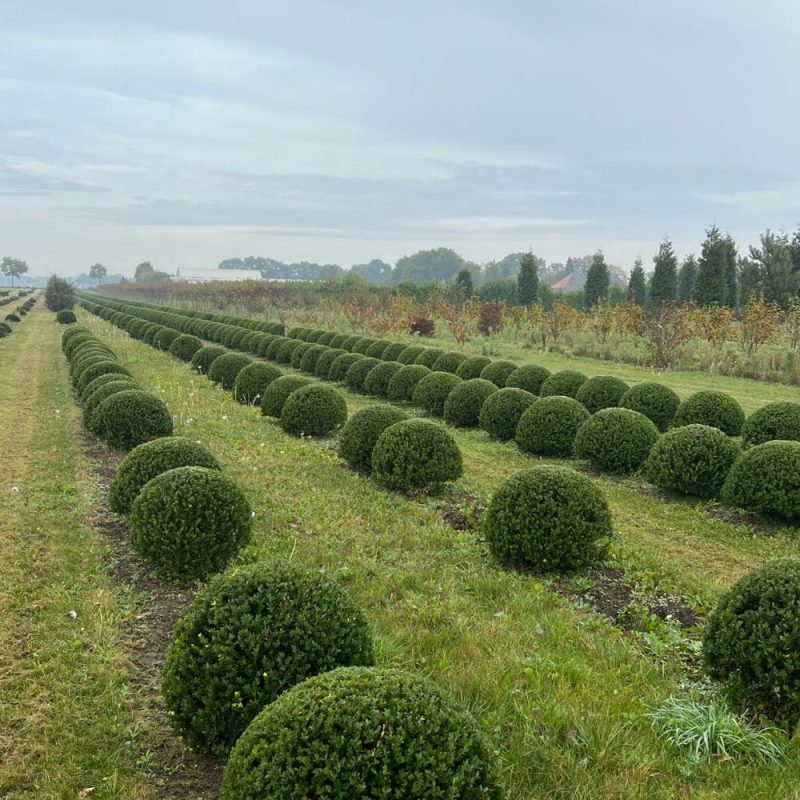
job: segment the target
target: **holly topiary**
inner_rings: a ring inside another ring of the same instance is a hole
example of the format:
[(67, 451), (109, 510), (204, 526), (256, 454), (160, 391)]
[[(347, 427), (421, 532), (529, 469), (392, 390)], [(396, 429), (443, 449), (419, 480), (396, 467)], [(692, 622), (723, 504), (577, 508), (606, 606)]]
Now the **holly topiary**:
[(443, 352), (436, 360), (430, 368), (434, 371), (443, 372), (449, 372), (455, 374), (459, 366), (467, 358), (465, 354), (458, 352), (448, 351), (450, 352)]
[(224, 568), (227, 563), (249, 540), (251, 532), (251, 511), (245, 496), (233, 480), (219, 470), (196, 466), (183, 466), (161, 473), (146, 483), (133, 502), (129, 521), (131, 544), (135, 551), (155, 565), (162, 573), (181, 583), (205, 579), (210, 574)]
[(745, 709), (763, 709), (767, 715), (792, 729), (800, 720), (800, 560), (795, 558), (779, 558), (767, 562), (747, 573), (723, 596), (709, 617), (704, 631), (702, 647), (705, 667), (711, 677), (724, 682), (733, 702)]
[(115, 374), (108, 374), (100, 377), (111, 377), (116, 378), (97, 387), (91, 393), (85, 391), (81, 403), (86, 425), (90, 430), (94, 430), (93, 416), (95, 411), (104, 400), (114, 394), (122, 391), (141, 390), (142, 388), (131, 377)]
[(655, 424), (659, 431), (664, 432), (670, 427), (680, 403), (680, 398), (672, 389), (656, 382), (646, 381), (635, 385), (623, 394), (619, 400), (619, 406), (636, 411), (646, 416)]
[(383, 351), (392, 343), (387, 340), (376, 340), (371, 343), (364, 354), (368, 357), (373, 358), (382, 359)]
[(756, 445), (775, 440), (800, 441), (800, 403), (787, 401), (767, 404), (754, 412), (747, 418), (742, 427), (741, 433), (744, 445), (749, 446)]
[(180, 332), (171, 328), (163, 328), (153, 339), (153, 343), (156, 348), (163, 351), (168, 352), (173, 342), (181, 336)]
[(461, 382), (455, 387), (446, 398), (444, 406), (444, 418), (446, 422), (458, 427), (476, 427), (479, 423), (481, 407), (486, 399), (499, 390), (495, 384), (487, 380), (479, 378)]
[(229, 391), (234, 389), (236, 378), (241, 370), (253, 363), (252, 359), (247, 356), (235, 353), (225, 353), (214, 360), (209, 368), (208, 375), (209, 379), (220, 385), (225, 390)]
[(283, 341), (276, 353), (275, 360), (279, 363), (288, 364), (290, 363), (292, 354), (296, 348), (303, 344), (303, 340), (290, 338)]
[(399, 356), (406, 348), (405, 343), (399, 342), (391, 342), (384, 350), (380, 358), (385, 361), (393, 361), (397, 362)]
[(483, 521), (483, 530), (490, 549), (501, 563), (542, 573), (567, 571), (585, 567), (602, 558), (613, 529), (607, 502), (601, 490), (587, 477), (565, 466), (539, 465), (530, 469), (517, 473), (503, 483), (491, 499)]
[[(322, 354), (326, 352), (329, 348), (321, 344), (311, 345), (303, 351), (302, 359), (300, 361), (298, 368), (302, 371), (308, 374), (314, 374), (317, 361)], [(300, 348), (294, 352), (297, 353)]]
[(316, 363), (314, 372), (315, 376), (323, 380), (329, 380), (329, 375), (330, 369), (335, 361), (347, 352), (340, 349), (329, 349), (319, 356)]
[(727, 477), (722, 494), (724, 502), (747, 510), (793, 522), (800, 520), (800, 441), (769, 441), (744, 451), (734, 463)]
[(484, 368), (493, 362), (490, 358), (483, 356), (476, 356), (467, 358), (461, 362), (454, 373), (463, 380), (468, 380), (481, 377), (481, 374)]
[(145, 391), (139, 390), (126, 390), (107, 397), (94, 411), (91, 418), (92, 430), (95, 434), (117, 449), (128, 450), (152, 439), (171, 435), (173, 431), (172, 417), (161, 399)]
[(387, 396), (390, 401), (395, 402), (410, 402), (412, 398), (414, 390), (419, 381), (431, 373), (431, 370), (421, 365), (412, 365), (404, 366), (395, 373), (389, 382)]
[(540, 388), (540, 397), (558, 396), (575, 397), (580, 387), (588, 380), (587, 376), (580, 372), (575, 370), (563, 370), (552, 374), (543, 382)]
[(740, 449), (736, 442), (714, 427), (694, 424), (673, 429), (663, 434), (653, 447), (644, 465), (644, 474), (651, 483), (664, 490), (700, 497), (714, 497), (718, 495), (732, 466), (739, 454)]
[(398, 355), (396, 359), (399, 363), (406, 365), (410, 365), (414, 364), (418, 356), (426, 349), (424, 346), (416, 345), (411, 345), (405, 347)]
[(479, 422), (481, 429), (487, 432), (490, 436), (505, 441), (514, 439), (519, 421), (523, 413), (536, 401), (536, 397), (527, 391), (517, 388), (503, 388), (487, 397), (480, 410)]
[(492, 362), (484, 368), (480, 375), (482, 379), (490, 381), (499, 388), (505, 388), (507, 377), (519, 366), (511, 361), (498, 360)]
[(311, 384), (294, 390), (288, 397), (282, 409), (280, 420), (281, 427), (289, 433), (297, 435), (326, 436), (332, 433), (343, 425), (347, 418), (347, 404), (341, 393), (328, 386), (315, 384)]
[(147, 442), (134, 448), (122, 462), (111, 484), (109, 496), (109, 507), (116, 513), (126, 515), (130, 512), (134, 501), (144, 486), (155, 477), (176, 467), (196, 466), (219, 470), (221, 466), (215, 457), (200, 443), (184, 437), (169, 436)]
[(192, 368), (196, 371), (202, 374), (207, 374), (212, 363), (219, 357), (227, 353), (225, 348), (218, 346), (203, 346), (195, 352), (190, 363)]
[(537, 396), (540, 394), (542, 384), (552, 373), (547, 369), (543, 367), (531, 364), (527, 364), (516, 368), (506, 379), (506, 387), (521, 388)]
[(443, 416), (446, 399), (454, 388), (461, 384), (462, 380), (453, 373), (441, 372), (434, 372), (421, 380), (415, 388), (412, 401), (415, 405), (420, 406), (429, 414), (433, 416)]
[(169, 353), (183, 361), (190, 362), (196, 353), (204, 346), (200, 339), (194, 336), (183, 334), (174, 339), (169, 348)]
[(354, 362), (349, 368), (345, 376), (345, 384), (352, 390), (358, 392), (363, 392), (363, 385), (366, 378), (373, 368), (382, 363), (379, 359), (375, 359), (366, 357), (362, 357), (359, 361)]
[(280, 417), (287, 398), (295, 390), (313, 383), (310, 379), (297, 375), (284, 375), (269, 383), (264, 390), (261, 400), (261, 411), (264, 416)]
[(744, 411), (736, 400), (723, 392), (709, 390), (696, 393), (682, 402), (677, 410), (673, 423), (676, 427), (695, 424), (705, 425), (717, 428), (729, 436), (739, 436), (745, 419)]
[(238, 372), (235, 380), (233, 393), (236, 400), (240, 403), (250, 405), (260, 405), (264, 390), (271, 382), (281, 377), (283, 373), (276, 366), (263, 362), (255, 362), (247, 365)]
[(90, 365), (81, 371), (76, 383), (76, 389), (79, 395), (83, 393), (87, 385), (100, 376), (108, 373), (131, 376), (129, 370), (116, 361), (104, 360)]
[(371, 370), (366, 377), (363, 384), (363, 393), (383, 398), (388, 397), (388, 390), (390, 381), (397, 372), (403, 368), (398, 362), (381, 362)]
[(328, 371), (328, 380), (334, 382), (340, 383), (345, 381), (350, 367), (355, 363), (366, 358), (358, 354), (345, 352), (334, 360)]
[(72, 310), (65, 309), (57, 312), (56, 317), (56, 321), (61, 324), (71, 324), (76, 323), (77, 319), (75, 314)]
[(194, 601), (176, 625), (164, 670), (162, 692), (172, 723), (191, 746), (226, 754), (258, 713), (281, 694), (307, 678), (343, 666), (369, 666), (375, 662), (371, 634), (363, 614), (344, 589), (319, 573), (288, 566), (261, 563), (217, 575), (195, 596)]
[(514, 440), (522, 450), (540, 455), (561, 456), (572, 456), (575, 438), (580, 427), (590, 416), (584, 407), (572, 398), (564, 396), (543, 397), (527, 409), (520, 418)]
[(338, 446), (339, 454), (351, 468), (368, 473), (372, 470), (372, 453), (378, 438), (385, 429), (398, 422), (409, 419), (409, 415), (404, 411), (388, 404), (375, 404), (362, 409), (347, 421), (339, 436)]
[(415, 360), (415, 364), (426, 366), (433, 371), (434, 369), (434, 365), (438, 359), (443, 353), (443, 351), (437, 348), (425, 348), (422, 353), (419, 354)]
[(478, 800), (501, 800), (503, 793), (495, 766), (497, 760), (474, 719), (425, 677), (405, 671), (364, 667), (345, 667), (310, 678), (280, 696), (257, 716), (233, 748), (224, 773), (219, 800), (261, 799), (266, 800), (294, 800), (313, 797), (340, 800), (451, 798)]
[(419, 419), (409, 419), (397, 423), (385, 429), (379, 436), (372, 453), (372, 468), (374, 477), (389, 488), (407, 490), (426, 487), (457, 479), (464, 472), (461, 453), (453, 437), (443, 426), (431, 421)]
[(590, 378), (580, 386), (575, 396), (576, 400), (585, 406), (589, 413), (593, 414), (603, 409), (618, 406), (619, 400), (629, 390), (629, 385), (624, 381), (614, 376), (601, 375)]
[(606, 408), (599, 411), (587, 419), (578, 430), (574, 444), (575, 455), (579, 458), (586, 459), (599, 470), (614, 473), (628, 473), (639, 469), (646, 459), (659, 436), (658, 429), (647, 417), (630, 409)]

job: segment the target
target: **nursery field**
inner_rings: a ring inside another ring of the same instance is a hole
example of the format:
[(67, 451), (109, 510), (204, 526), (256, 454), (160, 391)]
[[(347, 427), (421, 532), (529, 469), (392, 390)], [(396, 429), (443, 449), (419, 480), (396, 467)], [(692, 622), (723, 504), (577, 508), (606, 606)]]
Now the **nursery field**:
[[(570, 457), (533, 454), (471, 426), (446, 426), (463, 460), (463, 474), (432, 491), (396, 491), (345, 466), (335, 436), (292, 436), (256, 405), (246, 405), (190, 365), (84, 309), (76, 309), (78, 325), (87, 328), (98, 351), (117, 360), (120, 374), (164, 405), (174, 433), (206, 447), (252, 508), (252, 537), (231, 559), (232, 565), (291, 564), (322, 573), (345, 589), (365, 615), (374, 639), (375, 663), (426, 677), (473, 718), (507, 799), (800, 798), (800, 756), (789, 726), (778, 731), (766, 715), (733, 713), (721, 689), (702, 669), (700, 647), (707, 616), (736, 581), (772, 558), (800, 556), (796, 522), (657, 488), (637, 470), (615, 475)], [(202, 580), (171, 581), (133, 550), (127, 532), (130, 521), (110, 511), (108, 488), (129, 448), (100, 425), (88, 433), (62, 347), (63, 326), (37, 305), (0, 345), (0, 610), (0, 798), (217, 798), (225, 757), (190, 749), (173, 730), (160, 690), (160, 677), (176, 621)], [(603, 492), (614, 530), (607, 554), (587, 568), (550, 573), (502, 567), (487, 544), (481, 519), (501, 486), (514, 474), (540, 464), (569, 466)], [(769, 403), (798, 400), (797, 388), (696, 372), (667, 373), (552, 354), (539, 356), (510, 344), (500, 357), (593, 376), (610, 373), (631, 383), (656, 379), (684, 399), (711, 388), (734, 398), (748, 415)], [(349, 418), (380, 401), (337, 381)], [(498, 797), (488, 791), (430, 797)], [(424, 415), (418, 405), (400, 404), (413, 418)], [(285, 361), (277, 365), (287, 375), (302, 374)], [(693, 706), (707, 722), (693, 728)]]

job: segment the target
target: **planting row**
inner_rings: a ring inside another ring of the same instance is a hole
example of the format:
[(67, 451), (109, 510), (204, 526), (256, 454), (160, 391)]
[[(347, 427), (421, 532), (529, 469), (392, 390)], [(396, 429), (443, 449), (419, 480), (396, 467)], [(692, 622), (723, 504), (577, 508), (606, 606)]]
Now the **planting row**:
[(19, 323), (24, 316), (32, 309), (36, 302), (36, 297), (29, 297), (26, 301), (19, 306), (12, 312), (5, 315), (4, 319), (0, 324), (0, 339), (5, 338), (13, 332), (12, 324)]

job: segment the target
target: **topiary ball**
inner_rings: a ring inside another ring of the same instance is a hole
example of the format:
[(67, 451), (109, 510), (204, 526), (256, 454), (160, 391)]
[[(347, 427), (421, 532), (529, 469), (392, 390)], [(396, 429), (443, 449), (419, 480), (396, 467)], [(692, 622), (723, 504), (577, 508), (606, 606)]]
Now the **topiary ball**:
[(323, 380), (329, 380), (329, 372), (334, 362), (342, 355), (346, 354), (346, 351), (339, 349), (329, 349), (320, 355), (317, 359), (314, 372), (315, 376)]
[(613, 376), (596, 376), (589, 379), (580, 386), (575, 396), (576, 400), (586, 407), (591, 415), (603, 409), (617, 406), (621, 397), (628, 391), (629, 386), (625, 381)]
[(162, 692), (172, 723), (191, 746), (226, 754), (258, 713), (281, 694), (307, 678), (343, 666), (367, 666), (375, 663), (371, 633), (363, 613), (340, 585), (318, 573), (286, 565), (261, 563), (217, 575), (200, 591), (176, 625), (164, 670)]
[(263, 415), (280, 418), (285, 403), (289, 395), (296, 390), (312, 383), (311, 379), (296, 375), (284, 375), (269, 383), (265, 388), (261, 400), (261, 410)]
[(580, 427), (590, 416), (585, 407), (572, 398), (564, 396), (543, 397), (527, 409), (520, 418), (515, 437), (516, 444), (524, 451), (540, 455), (561, 456), (572, 456), (575, 438)]
[[(433, 365), (429, 367), (432, 371), (456, 373), (457, 369), (463, 361), (467, 358), (465, 354), (458, 352), (451, 351), (444, 352), (434, 361)], [(418, 360), (417, 363), (423, 363)]]
[(153, 439), (173, 434), (173, 420), (162, 399), (143, 390), (126, 390), (114, 394), (102, 401), (94, 411), (91, 418), (92, 431), (114, 448), (128, 450)]
[(372, 452), (379, 436), (385, 429), (398, 422), (409, 419), (409, 415), (404, 411), (388, 404), (375, 404), (360, 410), (348, 420), (340, 434), (338, 444), (339, 454), (351, 468), (367, 473), (372, 470)]
[(407, 345), (401, 342), (391, 342), (383, 351), (380, 358), (385, 361), (398, 361), (398, 356), (406, 349)]
[(475, 720), (425, 677), (405, 671), (364, 667), (345, 667), (312, 677), (281, 695), (257, 716), (233, 748), (224, 773), (219, 800), (294, 800), (313, 797), (334, 800), (377, 799), (418, 800), (422, 798), (500, 800), (503, 796), (496, 769), (496, 759)]
[(207, 375), (210, 367), (214, 360), (227, 353), (225, 348), (218, 346), (204, 346), (195, 352), (190, 363), (192, 368), (199, 373)]
[(395, 402), (410, 402), (417, 384), (426, 376), (432, 374), (430, 369), (421, 365), (412, 365), (404, 366), (395, 373), (390, 380), (388, 387), (387, 396), (390, 401)]
[(413, 363), (426, 366), (433, 371), (434, 369), (434, 365), (438, 359), (443, 353), (443, 351), (437, 348), (424, 348), (422, 352), (417, 357)]
[(639, 469), (646, 459), (659, 436), (658, 429), (647, 417), (629, 409), (607, 408), (599, 411), (586, 420), (578, 430), (574, 444), (575, 455), (579, 458), (588, 460), (596, 468), (609, 473), (628, 473)]
[[(143, 389), (133, 379), (127, 376), (112, 373), (100, 377), (111, 377), (116, 378), (94, 389), (91, 393), (85, 390), (81, 404), (84, 416), (84, 421), (89, 430), (94, 430), (93, 416), (95, 411), (104, 400), (114, 394), (122, 391), (137, 390)], [(95, 385), (97, 381), (93, 381), (90, 385)]]
[(775, 440), (800, 441), (800, 403), (787, 401), (767, 404), (754, 412), (747, 418), (742, 427), (741, 433), (744, 445), (749, 446), (756, 445)]
[(540, 465), (513, 475), (503, 483), (491, 499), (483, 521), (483, 529), (490, 548), (497, 559), (504, 564), (543, 573), (567, 571), (585, 567), (602, 558), (608, 541), (613, 534), (612, 522), (605, 496), (589, 478), (567, 467)]
[(498, 360), (492, 362), (484, 368), (480, 375), (482, 379), (490, 381), (499, 388), (505, 387), (508, 376), (517, 369), (518, 365), (510, 361)]
[(551, 371), (543, 367), (531, 364), (519, 366), (507, 376), (505, 385), (508, 387), (520, 388), (537, 396), (540, 394), (542, 383), (552, 374)]
[(524, 412), (536, 401), (536, 397), (527, 391), (517, 388), (503, 388), (487, 397), (481, 408), (479, 419), (480, 427), (492, 437), (505, 441), (514, 439), (519, 420)]
[(587, 375), (575, 370), (563, 370), (552, 374), (543, 382), (540, 391), (540, 397), (555, 396), (563, 396), (575, 398), (578, 390), (588, 379)]
[(426, 348), (420, 345), (411, 345), (405, 347), (398, 355), (396, 359), (399, 363), (406, 365), (414, 364), (417, 358)]
[(345, 377), (345, 384), (352, 390), (358, 392), (364, 392), (363, 385), (366, 378), (373, 368), (382, 363), (379, 359), (364, 357), (355, 362), (349, 367)]
[(365, 357), (359, 354), (346, 352), (338, 356), (332, 363), (328, 371), (327, 379), (332, 382), (340, 383), (345, 382), (348, 371), (351, 366), (358, 361), (363, 360)]
[(434, 372), (421, 380), (417, 385), (412, 396), (413, 404), (421, 407), (429, 414), (433, 416), (442, 416), (444, 412), (444, 407), (448, 396), (456, 387), (462, 383), (462, 379), (453, 373), (441, 372)]
[(371, 343), (364, 353), (366, 357), (381, 359), (383, 352), (391, 343), (389, 340), (376, 340)]
[(77, 319), (75, 313), (70, 310), (62, 310), (56, 313), (56, 321), (61, 324), (71, 324), (76, 323)]
[(705, 425), (717, 428), (729, 436), (739, 436), (745, 419), (744, 411), (736, 400), (723, 392), (709, 390), (699, 392), (684, 400), (680, 405), (675, 415), (673, 424), (677, 427), (695, 424)]
[(694, 424), (672, 429), (661, 436), (652, 449), (644, 465), (644, 473), (647, 480), (664, 490), (700, 497), (714, 497), (718, 495), (733, 464), (740, 453), (740, 449), (736, 442), (714, 427)]
[(117, 373), (107, 373), (100, 376), (88, 384), (84, 389), (82, 397), (83, 405), (95, 391), (95, 390), (108, 383), (113, 382), (127, 382), (135, 385), (135, 381), (129, 376), (121, 375)]
[(280, 378), (284, 374), (276, 366), (263, 362), (255, 362), (247, 365), (238, 372), (235, 380), (233, 393), (236, 400), (240, 403), (250, 405), (260, 405), (264, 390), (271, 382)]
[(479, 378), (461, 382), (455, 387), (447, 397), (444, 406), (444, 418), (446, 422), (458, 427), (476, 427), (479, 423), (481, 407), (487, 398), (498, 391), (497, 385), (487, 380)]
[(293, 338), (289, 338), (282, 341), (276, 352), (275, 359), (278, 363), (288, 364), (290, 363), (292, 354), (296, 348), (303, 344), (302, 340)]
[(133, 503), (143, 487), (153, 478), (169, 470), (185, 466), (197, 466), (212, 469), (221, 470), (221, 466), (215, 457), (200, 443), (184, 437), (169, 436), (147, 442), (134, 448), (122, 462), (111, 484), (109, 496), (109, 507), (117, 514), (127, 515), (130, 511)]
[(214, 382), (221, 385), (222, 388), (229, 391), (234, 389), (236, 378), (241, 370), (253, 363), (252, 359), (244, 355), (233, 353), (225, 353), (214, 360), (211, 365), (208, 372), (208, 377)]
[(183, 361), (190, 362), (194, 356), (203, 346), (202, 340), (194, 336), (183, 334), (174, 339), (169, 348), (169, 353)]
[(742, 453), (734, 463), (727, 477), (723, 490), (723, 499), (727, 504), (758, 513), (792, 522), (800, 520), (800, 442), (790, 441), (770, 441), (752, 447)]
[(282, 428), (287, 432), (295, 435), (326, 436), (332, 433), (343, 425), (347, 418), (347, 404), (341, 393), (328, 386), (316, 384), (311, 384), (299, 388), (290, 393), (281, 411), (280, 422)]
[(303, 342), (293, 349), (289, 362), (292, 368), (300, 370), (301, 364), (307, 352), (318, 345), (306, 342)]
[(463, 380), (468, 380), (481, 377), (481, 374), (484, 368), (493, 362), (490, 358), (483, 356), (476, 356), (472, 357), (468, 357), (463, 361), (459, 365), (454, 373)]
[[(317, 362), (320, 356), (330, 348), (320, 344), (310, 346), (303, 351), (303, 355), (299, 365), (300, 370), (308, 374), (314, 375)], [(299, 347), (293, 355), (293, 360), (299, 349)]]
[(780, 558), (769, 561), (746, 574), (725, 594), (709, 616), (703, 636), (703, 660), (710, 677), (724, 682), (734, 703), (746, 709), (762, 709), (773, 719), (792, 729), (800, 719), (800, 569), (800, 560), (793, 558)]
[(623, 394), (619, 400), (619, 406), (638, 412), (649, 418), (655, 424), (659, 431), (664, 432), (670, 427), (680, 403), (680, 398), (672, 389), (658, 382), (646, 381), (635, 385)]
[(349, 334), (339, 333), (333, 336), (327, 344), (330, 347), (336, 349), (348, 349), (343, 347), (344, 343), (353, 338), (355, 342), (355, 338), (350, 336)]
[(221, 471), (197, 466), (183, 466), (161, 473), (146, 483), (133, 502), (129, 522), (132, 548), (173, 580), (186, 584), (194, 580), (204, 580), (209, 574), (222, 570), (227, 563), (249, 540), (251, 532), (251, 511), (245, 496), (235, 482)]
[(168, 352), (170, 349), (173, 342), (181, 336), (180, 332), (171, 328), (164, 328), (155, 335), (153, 339), (153, 344), (157, 349)]
[(367, 350), (376, 340), (372, 338), (368, 337), (362, 337), (353, 345), (350, 351), (358, 354), (365, 355)]
[(81, 371), (76, 381), (76, 389), (79, 395), (82, 395), (85, 390), (86, 386), (99, 376), (107, 374), (116, 374), (131, 377), (131, 373), (117, 361), (105, 360), (91, 364)]
[(371, 370), (363, 381), (363, 393), (383, 398), (388, 396), (389, 383), (396, 373), (404, 367), (396, 362), (381, 362)]

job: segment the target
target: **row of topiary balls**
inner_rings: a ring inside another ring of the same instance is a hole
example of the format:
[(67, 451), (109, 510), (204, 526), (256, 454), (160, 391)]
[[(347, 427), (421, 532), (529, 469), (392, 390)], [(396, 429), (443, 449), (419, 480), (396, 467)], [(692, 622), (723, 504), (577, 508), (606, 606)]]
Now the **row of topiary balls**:
[(11, 323), (19, 323), (24, 316), (32, 309), (36, 302), (36, 298), (31, 296), (22, 304), (16, 308), (13, 312), (6, 314), (4, 320), (0, 322), (0, 339), (4, 338), (11, 334), (13, 330)]

